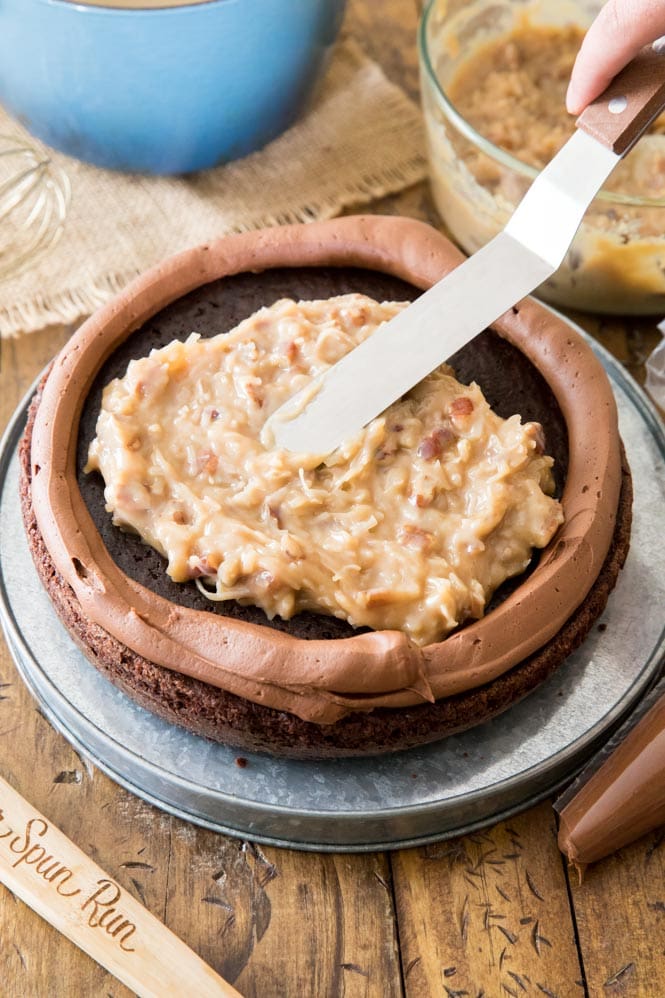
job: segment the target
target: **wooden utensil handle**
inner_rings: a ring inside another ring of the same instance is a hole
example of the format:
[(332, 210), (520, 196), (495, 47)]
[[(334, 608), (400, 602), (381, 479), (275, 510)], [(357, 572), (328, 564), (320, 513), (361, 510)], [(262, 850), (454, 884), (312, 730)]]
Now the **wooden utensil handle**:
[(199, 998), (240, 998), (239, 992), (221, 978), (174, 934), (121, 887), (0, 777), (0, 879), (13, 893), (142, 998), (181, 998), (185, 995), (195, 995)]
[(603, 94), (588, 106), (577, 120), (576, 125), (619, 155), (626, 153), (653, 119), (665, 106), (665, 45), (657, 42), (642, 49), (631, 63), (618, 74)]

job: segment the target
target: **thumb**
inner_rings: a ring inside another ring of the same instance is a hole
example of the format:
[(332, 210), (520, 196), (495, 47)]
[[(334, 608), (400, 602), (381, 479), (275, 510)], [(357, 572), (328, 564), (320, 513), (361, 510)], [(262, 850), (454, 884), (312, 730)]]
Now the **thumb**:
[(619, 71), (624, 68), (643, 46), (665, 34), (665, 0), (609, 0), (600, 11), (585, 37), (574, 65), (566, 99), (567, 110), (572, 114), (579, 114), (593, 100), (602, 93)]

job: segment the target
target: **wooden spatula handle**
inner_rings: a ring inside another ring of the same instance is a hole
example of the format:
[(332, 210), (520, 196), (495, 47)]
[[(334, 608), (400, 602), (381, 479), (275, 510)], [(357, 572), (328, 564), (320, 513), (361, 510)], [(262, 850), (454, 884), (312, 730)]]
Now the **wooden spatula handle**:
[(665, 45), (660, 41), (642, 49), (631, 63), (618, 74), (603, 94), (585, 109), (577, 120), (576, 125), (619, 155), (624, 155), (652, 120), (665, 107)]
[(38, 812), (5, 781), (0, 777), (0, 882), (142, 998), (180, 998), (189, 994), (202, 998), (240, 998), (239, 992), (221, 978), (174, 934), (100, 868), (58, 829)]

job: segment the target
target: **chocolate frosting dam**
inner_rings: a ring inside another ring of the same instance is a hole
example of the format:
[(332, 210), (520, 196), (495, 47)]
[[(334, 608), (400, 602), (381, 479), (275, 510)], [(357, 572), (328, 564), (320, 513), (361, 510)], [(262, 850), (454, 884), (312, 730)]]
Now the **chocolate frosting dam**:
[(571, 459), (562, 501), (566, 521), (542, 554), (538, 567), (495, 611), (439, 643), (418, 649), (400, 631), (371, 632), (334, 640), (304, 640), (263, 627), (177, 606), (127, 577), (110, 558), (75, 481), (75, 459), (80, 413), (95, 376), (108, 356), (135, 330), (169, 303), (197, 287), (224, 276), (285, 266), (357, 266), (389, 273), (425, 290), (465, 259), (445, 238), (424, 223), (406, 219), (360, 216), (300, 226), (287, 226), (229, 237), (179, 254), (147, 272), (83, 325), (58, 356), (45, 385), (34, 428), (31, 454), (33, 503), (39, 529), (57, 569), (72, 588), (85, 615), (144, 658), (266, 706), (289, 711), (305, 720), (327, 725), (354, 711), (408, 706), (479, 687), (512, 668), (552, 638), (587, 595), (603, 564), (613, 533), (621, 479), (616, 407), (605, 372), (587, 344), (547, 309), (528, 299), (502, 316), (493, 327), (530, 359), (548, 381), (566, 421)]

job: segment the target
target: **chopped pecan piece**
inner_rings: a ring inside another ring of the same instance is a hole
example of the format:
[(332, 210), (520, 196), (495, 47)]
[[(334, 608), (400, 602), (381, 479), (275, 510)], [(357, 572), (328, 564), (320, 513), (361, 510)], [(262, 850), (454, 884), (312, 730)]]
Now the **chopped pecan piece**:
[(353, 305), (355, 306), (342, 308), (340, 311), (340, 317), (348, 322), (349, 325), (361, 328), (366, 324), (368, 317), (368, 311), (365, 306), (361, 305)]
[(535, 445), (534, 449), (536, 454), (541, 455), (545, 453), (546, 442), (543, 428), (541, 424), (537, 422), (530, 422), (524, 427), (525, 431), (534, 441)]
[(455, 439), (455, 435), (449, 427), (442, 426), (436, 428), (421, 441), (417, 449), (417, 455), (425, 460), (433, 460), (441, 456), (443, 452)]
[(472, 413), (474, 408), (472, 400), (466, 396), (459, 396), (452, 401), (449, 408), (450, 413), (452, 417), (466, 416)]
[(205, 576), (210, 577), (215, 577), (221, 560), (218, 556), (211, 554), (199, 558), (195, 556), (189, 559), (188, 564), (188, 576), (191, 580)]
[(407, 586), (400, 588), (399, 586), (393, 587), (386, 586), (372, 588), (360, 593), (359, 596), (360, 601), (368, 608), (379, 607), (399, 603), (403, 603), (413, 599), (417, 594), (415, 590)]
[(366, 607), (370, 608), (376, 606), (382, 606), (391, 603), (393, 598), (393, 591), (389, 588), (376, 588), (365, 591), (367, 592), (361, 594), (361, 598)]
[(253, 403), (260, 409), (263, 405), (263, 398), (257, 386), (252, 383), (248, 383), (246, 391), (248, 396)]
[(219, 463), (218, 458), (211, 450), (204, 450), (199, 454), (198, 463), (200, 473), (204, 473), (212, 476), (216, 471)]
[(299, 347), (298, 343), (294, 340), (289, 340), (286, 344), (283, 351), (285, 355), (290, 364), (293, 364), (299, 352)]
[(404, 545), (415, 548), (424, 552), (431, 551), (435, 537), (432, 533), (412, 524), (407, 524), (400, 527), (398, 534), (398, 540)]
[(279, 529), (282, 529), (283, 525), (282, 521), (280, 508), (279, 505), (270, 502), (267, 506), (268, 513), (271, 518), (275, 520), (276, 524)]

